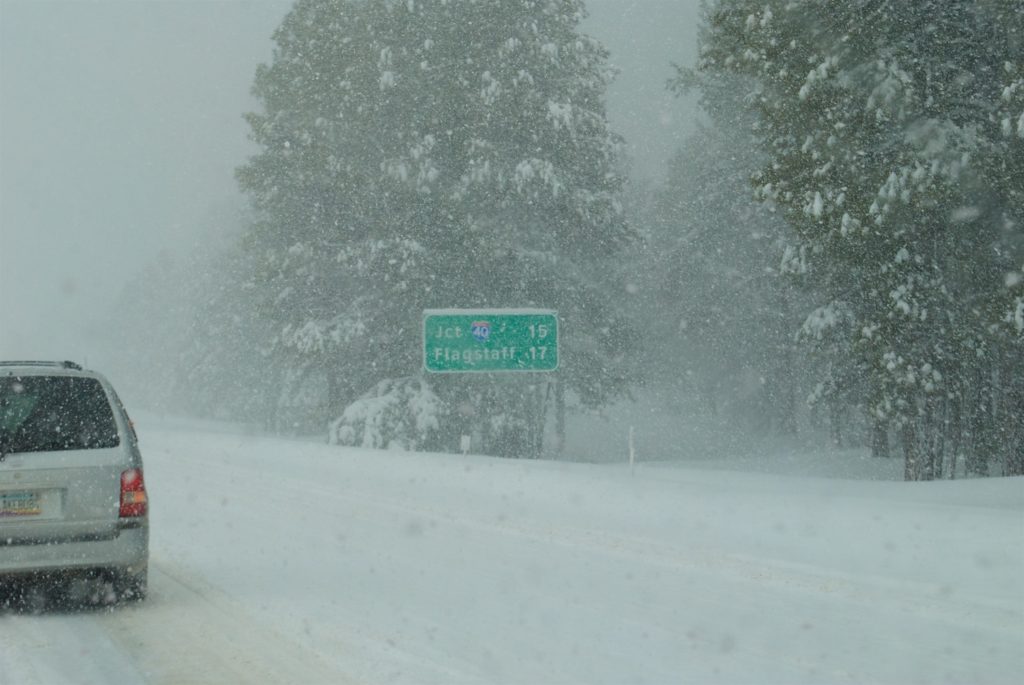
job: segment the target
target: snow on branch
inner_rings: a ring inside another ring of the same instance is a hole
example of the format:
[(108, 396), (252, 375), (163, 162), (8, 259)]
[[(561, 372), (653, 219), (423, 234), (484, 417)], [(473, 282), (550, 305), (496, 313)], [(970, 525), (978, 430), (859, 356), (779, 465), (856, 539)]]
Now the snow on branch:
[(809, 338), (820, 341), (824, 339), (831, 330), (843, 324), (853, 320), (853, 314), (849, 305), (841, 301), (835, 301), (817, 308), (810, 313), (802, 325), (800, 332), (801, 337)]

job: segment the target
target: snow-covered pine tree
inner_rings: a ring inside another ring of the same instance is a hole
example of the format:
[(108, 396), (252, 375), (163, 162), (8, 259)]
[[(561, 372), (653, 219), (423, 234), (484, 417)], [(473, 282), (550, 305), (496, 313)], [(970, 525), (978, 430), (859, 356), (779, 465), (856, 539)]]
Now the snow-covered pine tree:
[[(563, 346), (559, 376), (583, 403), (600, 404), (625, 388), (626, 378), (616, 370), (624, 328), (604, 301), (595, 273), (630, 237), (617, 199), (624, 181), (616, 171), (618, 141), (608, 128), (602, 96), (611, 77), (603, 47), (577, 30), (585, 12), (580, 0), (299, 0), (275, 33), (274, 60), (258, 70), (253, 90), (263, 109), (247, 116), (260, 152), (239, 170), (239, 181), (263, 216), (250, 233), (249, 246), (262, 262), (258, 284), (267, 294), (263, 316), (279, 341), (277, 364), (312, 368), (328, 381), (331, 407), (337, 412), (383, 379), (408, 377), (419, 370), (421, 310), (434, 307), (550, 307), (561, 313)], [(483, 396), (498, 380), (431, 379), (439, 396), (451, 403)], [(520, 413), (530, 411), (538, 378), (508, 382), (504, 394), (521, 396)]]
[(990, 145), (1006, 152), (1005, 127), (994, 111), (1016, 54), (1006, 47), (1019, 40), (1022, 11), (1019, 5), (946, 0), (895, 1), (722, 0), (711, 9), (699, 67), (711, 81), (717, 71), (751, 79), (746, 96), (758, 114), (762, 145), (769, 158), (756, 182), (761, 195), (783, 209), (799, 240), (793, 254), (811, 275), (821, 302), (807, 319), (820, 333), (849, 338), (847, 346), (868, 372), (870, 409), (878, 423), (898, 429), (909, 480), (939, 476), (948, 455), (967, 452), (972, 472), (983, 473), (995, 451), (1007, 444), (998, 437), (1004, 425), (1009, 368), (1020, 368), (1020, 346), (995, 345), (989, 332), (999, 318), (993, 307), (1004, 291), (1004, 274), (1020, 262), (1020, 227), (1012, 210), (1020, 187), (1013, 175), (1007, 184), (986, 180)]
[(1002, 289), (985, 313), (987, 321), (998, 320), (999, 324), (989, 326), (1002, 368), (1000, 375), (1005, 391), (995, 437), (1005, 443), (1007, 453), (1004, 470), (1007, 475), (1024, 475), (1024, 360), (1024, 5), (1014, 0), (994, 0), (978, 5), (979, 33), (988, 36), (988, 57), (983, 66), (987, 77), (997, 82), (996, 88), (985, 91), (986, 99), (977, 104), (986, 115), (979, 123), (984, 132), (979, 141), (980, 149), (973, 159), (981, 170), (977, 191), (985, 200), (963, 208), (961, 215), (964, 219), (1002, 225), (1003, 229), (999, 242), (993, 247), (1007, 254), (1010, 267), (1002, 276)]

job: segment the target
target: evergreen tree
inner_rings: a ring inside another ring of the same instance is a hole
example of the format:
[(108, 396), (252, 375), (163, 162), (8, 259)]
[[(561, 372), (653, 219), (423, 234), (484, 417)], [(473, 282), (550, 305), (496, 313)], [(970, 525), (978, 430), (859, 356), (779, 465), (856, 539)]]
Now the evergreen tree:
[[(275, 33), (274, 61), (258, 69), (253, 90), (263, 109), (247, 117), (260, 152), (238, 171), (239, 181), (263, 216), (249, 234), (249, 249), (256, 262), (256, 286), (262, 294), (261, 318), (275, 334), (275, 364), (301, 378), (307, 368), (327, 380), (330, 406), (337, 416), (347, 404), (383, 380), (415, 376), (421, 367), (421, 310), (440, 307), (545, 307), (559, 310), (563, 331), (560, 377), (584, 404), (600, 404), (626, 389), (626, 378), (618, 366), (624, 325), (605, 301), (597, 279), (602, 263), (631, 239), (617, 199), (624, 179), (616, 172), (618, 140), (608, 129), (602, 96), (611, 77), (603, 47), (577, 30), (585, 12), (579, 0), (458, 1), (299, 0)], [(439, 396), (455, 403), (497, 395), (518, 397), (511, 412), (521, 416), (533, 410), (538, 380), (430, 378)], [(490, 422), (486, 410), (476, 421)]]
[(832, 338), (836, 362), (844, 349), (866, 374), (869, 407), (883, 435), (887, 425), (897, 429), (909, 479), (940, 476), (946, 455), (966, 451), (971, 472), (982, 473), (1000, 445), (1000, 406), (1005, 408), (1009, 369), (1020, 367), (1020, 343), (997, 344), (991, 333), (1005, 296), (1004, 275), (1020, 264), (1020, 143), (1012, 139), (1014, 118), (997, 114), (1014, 96), (1012, 82), (1024, 16), (1020, 3), (979, 3), (968, 0), (867, 0), (840, 2), (722, 0), (709, 11), (698, 80), (715, 83), (715, 74), (742, 75), (750, 85), (744, 96), (757, 112), (761, 146), (768, 156), (755, 182), (760, 196), (780, 207), (798, 237), (791, 255), (821, 298), (804, 327), (818, 339)]

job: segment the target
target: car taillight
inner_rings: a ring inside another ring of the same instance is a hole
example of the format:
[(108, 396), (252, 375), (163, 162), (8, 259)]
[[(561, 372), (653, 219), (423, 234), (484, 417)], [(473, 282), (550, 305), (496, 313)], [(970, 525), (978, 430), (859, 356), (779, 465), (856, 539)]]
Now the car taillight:
[(121, 474), (120, 517), (137, 517), (146, 515), (148, 499), (145, 489), (142, 469), (134, 468), (125, 471)]

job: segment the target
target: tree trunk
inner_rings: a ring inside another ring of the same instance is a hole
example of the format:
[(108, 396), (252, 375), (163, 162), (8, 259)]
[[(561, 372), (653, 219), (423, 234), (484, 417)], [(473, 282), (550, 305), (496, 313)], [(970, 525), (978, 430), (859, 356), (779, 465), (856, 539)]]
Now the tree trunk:
[(1019, 476), (1024, 475), (1024, 383), (1015, 378), (1011, 381), (1013, 385), (1008, 401), (1010, 409), (1007, 414), (1012, 417), (1011, 434), (1009, 442), (1009, 448), (1006, 459), (1006, 476)]
[(944, 475), (947, 438), (949, 427), (949, 400), (937, 401), (939, 414), (935, 417), (935, 421), (933, 425), (934, 437), (933, 443), (934, 449), (932, 457), (932, 479), (942, 479)]
[(913, 422), (907, 421), (900, 429), (901, 440), (905, 463), (905, 469), (904, 476), (906, 481), (912, 481), (919, 480), (921, 468), (918, 450), (916, 431)]
[(1020, 476), (1024, 475), (1024, 440), (1018, 438), (1015, 445), (1013, 445), (1007, 455), (1006, 462), (1006, 476)]
[(937, 449), (937, 434), (938, 429), (936, 401), (934, 395), (927, 395), (924, 401), (924, 413), (921, 423), (921, 433), (919, 437), (919, 459), (918, 480), (933, 480), (936, 471)]
[(953, 396), (949, 401), (949, 415), (948, 419), (949, 431), (948, 437), (949, 441), (950, 465), (948, 472), (948, 479), (956, 479), (958, 458), (962, 450), (963, 438), (963, 382), (958, 382)]
[[(793, 345), (787, 342), (783, 346), (783, 362), (782, 369), (775, 374), (782, 394), (782, 401), (780, 409), (780, 432), (784, 435), (797, 435), (797, 409), (795, 381), (794, 377), (796, 365), (794, 361), (794, 352)], [(784, 289), (781, 300), (783, 321), (788, 323), (792, 319), (790, 301), (787, 293)]]
[(833, 445), (838, 448), (843, 448), (842, 431), (842, 414), (839, 401), (834, 396), (828, 399), (829, 415), (829, 424), (831, 441)]
[(989, 460), (991, 451), (992, 423), (992, 379), (989, 367), (982, 362), (976, 370), (976, 382), (970, 421), (970, 448), (967, 454), (965, 465), (969, 474), (979, 476), (988, 476)]
[(327, 399), (328, 405), (328, 411), (333, 414), (342, 412), (345, 407), (344, 389), (336, 374), (332, 372), (329, 368), (325, 368), (324, 372), (326, 376), (328, 386), (327, 391), (328, 395)]
[(783, 393), (783, 402), (780, 426), (781, 433), (785, 435), (796, 435), (798, 431), (797, 425), (796, 406), (796, 392), (792, 378), (790, 373), (786, 373), (783, 382), (784, 386)]
[(885, 458), (889, 458), (891, 455), (889, 443), (888, 426), (887, 422), (883, 419), (872, 416), (872, 430), (871, 453), (872, 457)]

